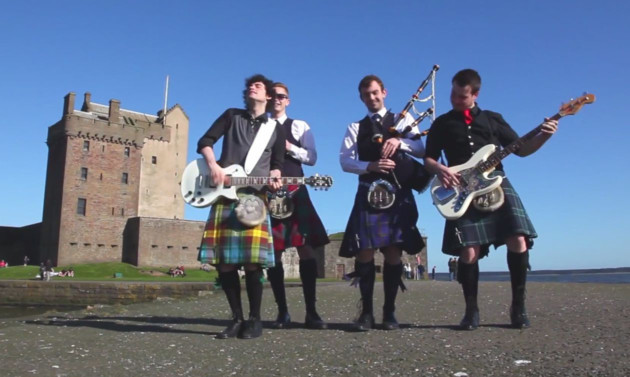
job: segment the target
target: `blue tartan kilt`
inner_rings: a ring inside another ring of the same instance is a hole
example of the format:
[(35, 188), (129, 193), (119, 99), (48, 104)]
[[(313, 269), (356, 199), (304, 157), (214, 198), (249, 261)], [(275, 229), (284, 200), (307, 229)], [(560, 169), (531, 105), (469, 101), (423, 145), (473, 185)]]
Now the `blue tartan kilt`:
[(300, 186), (297, 191), (293, 194), (292, 199), (294, 206), (293, 214), (287, 218), (283, 219), (276, 219), (272, 217), (271, 222), (273, 229), (273, 238), (275, 250), (282, 251), (290, 247), (296, 247), (308, 245), (314, 248), (328, 244), (330, 241), (321, 220), (316, 211), (312, 203), (306, 186)]
[(353, 208), (345, 231), (343, 240), (340, 248), (339, 255), (348, 258), (356, 256), (360, 250), (381, 248), (393, 245), (398, 246), (409, 254), (417, 254), (424, 248), (425, 244), (416, 225), (418, 218), (418, 210), (411, 189), (405, 188), (399, 189), (396, 193), (396, 200), (391, 207), (383, 210), (375, 209), (370, 206), (367, 199), (368, 187), (363, 184), (359, 184)]
[[(505, 240), (509, 237), (519, 235), (525, 235), (528, 249), (533, 246), (533, 239), (538, 236), (520, 198), (505, 175), (501, 184), (505, 197), (504, 205), (492, 212), (483, 212), (475, 208), (472, 204), (463, 216), (456, 220), (447, 220), (445, 224), (442, 251), (446, 254), (457, 256), (460, 249), (464, 247), (477, 245), (481, 246), (480, 259), (488, 255), (490, 245), (494, 245), (495, 249), (505, 244)], [(490, 176), (503, 175), (503, 172), (496, 171)]]
[[(262, 224), (252, 227), (245, 226), (237, 218), (234, 210), (239, 202), (222, 198), (212, 205), (204, 231), (198, 256), (200, 262), (214, 265), (221, 264), (231, 264), (240, 265), (248, 263), (259, 264), (265, 267), (274, 267), (275, 260), (269, 215)], [(254, 192), (247, 190), (241, 190), (237, 191), (239, 197), (245, 194), (250, 194)], [(266, 194), (255, 194), (266, 202)]]

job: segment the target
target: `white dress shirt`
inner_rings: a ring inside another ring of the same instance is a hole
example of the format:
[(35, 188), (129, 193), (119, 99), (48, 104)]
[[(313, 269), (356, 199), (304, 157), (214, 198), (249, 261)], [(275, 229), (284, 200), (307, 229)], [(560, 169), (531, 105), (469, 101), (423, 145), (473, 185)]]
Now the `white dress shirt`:
[[(291, 128), (291, 133), (294, 139), (300, 142), (301, 147), (298, 146), (291, 143), (290, 148), (287, 148), (286, 152), (292, 157), (304, 164), (312, 166), (316, 163), (317, 157), (314, 136), (308, 124), (302, 120), (293, 120)], [(276, 120), (282, 124), (285, 122), (288, 117), (285, 113), (284, 115), (274, 120)]]
[[(359, 127), (359, 122), (353, 122), (348, 127), (344, 136), (340, 150), (340, 163), (342, 168), (345, 172), (349, 172), (357, 174), (363, 174), (368, 173), (367, 168), (370, 161), (363, 161), (359, 160), (357, 144), (356, 146)], [(421, 139), (413, 140), (406, 138), (401, 138), (400, 149), (418, 158), (422, 158), (425, 152), (424, 145)], [(401, 132), (414, 121), (413, 117), (407, 113), (404, 120), (398, 125), (397, 130)], [(376, 113), (367, 112), (369, 118), (378, 113), (383, 119), (387, 112), (387, 108), (383, 108)], [(407, 135), (410, 137), (419, 133), (417, 126), (414, 126)]]

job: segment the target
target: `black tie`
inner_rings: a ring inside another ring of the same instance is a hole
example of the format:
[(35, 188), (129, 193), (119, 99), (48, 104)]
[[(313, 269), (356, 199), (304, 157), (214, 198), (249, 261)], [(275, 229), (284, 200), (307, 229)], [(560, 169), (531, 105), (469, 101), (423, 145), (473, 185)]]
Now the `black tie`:
[(380, 125), (381, 125), (382, 118), (379, 113), (372, 115), (371, 119), (376, 123)]

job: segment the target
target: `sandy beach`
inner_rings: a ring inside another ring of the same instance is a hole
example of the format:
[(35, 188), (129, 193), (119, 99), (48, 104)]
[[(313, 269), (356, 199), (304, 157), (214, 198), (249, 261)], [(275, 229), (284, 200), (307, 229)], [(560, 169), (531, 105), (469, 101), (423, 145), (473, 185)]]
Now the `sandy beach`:
[[(356, 314), (359, 291), (345, 283), (324, 283), (318, 287), (318, 309), (331, 328), (318, 331), (301, 329), (304, 313), (301, 288), (287, 289), (290, 311), (296, 326), (282, 331), (268, 328), (276, 313), (271, 290), (264, 291), (263, 312), (266, 327), (262, 337), (254, 340), (218, 340), (213, 337), (226, 326), (229, 312), (221, 291), (193, 299), (161, 299), (152, 303), (95, 307), (67, 313), (51, 312), (31, 317), (0, 320), (0, 366), (5, 376), (246, 376), (630, 376), (628, 341), (630, 337), (630, 284), (529, 283), (528, 288), (528, 310), (533, 326), (528, 330), (509, 329), (509, 283), (480, 283), (481, 326), (477, 331), (463, 332), (455, 329), (464, 311), (460, 286), (455, 282), (407, 281), (408, 291), (398, 295), (397, 316), (402, 328), (397, 331), (374, 330), (367, 333), (351, 333), (349, 324)], [(377, 283), (375, 309), (382, 306), (382, 284)], [(381, 318), (378, 308), (375, 314), (379, 323)]]

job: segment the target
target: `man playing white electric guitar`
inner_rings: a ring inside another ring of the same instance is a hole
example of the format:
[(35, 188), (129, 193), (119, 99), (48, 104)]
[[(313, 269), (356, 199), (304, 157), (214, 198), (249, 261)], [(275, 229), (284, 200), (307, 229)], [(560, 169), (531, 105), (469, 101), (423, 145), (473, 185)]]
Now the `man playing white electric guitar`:
[[(511, 323), (514, 328), (527, 328), (530, 323), (525, 310), (525, 288), (530, 249), (537, 234), (517, 194), (507, 179), (503, 177), (500, 187), (472, 201), (474, 205), (467, 207), (471, 200), (465, 195), (468, 191), (477, 189), (476, 184), (478, 176), (469, 176), (453, 168), (467, 163), (476, 152), (490, 144), (506, 147), (520, 138), (499, 113), (479, 109), (476, 102), (481, 85), (481, 79), (478, 73), (471, 69), (464, 69), (453, 76), (451, 98), (453, 109), (435, 120), (427, 137), (425, 161), (426, 168), (437, 176), (442, 187), (434, 187), (432, 193), (436, 206), (454, 200), (453, 196), (460, 196), (459, 202), (455, 200), (452, 218), (447, 216), (444, 233), (442, 252), (459, 257), (457, 277), (462, 286), (466, 305), (465, 315), (460, 324), (461, 329), (472, 330), (479, 326), (479, 312), (477, 304), (477, 291), (479, 275), (478, 260), (488, 254), (490, 245), (497, 247), (505, 244), (508, 250), (507, 257), (512, 287), (512, 304), (510, 312)], [(558, 120), (545, 119), (535, 134), (513, 152), (522, 157), (533, 154), (557, 131)], [(488, 177), (504, 176), (500, 162)], [(438, 162), (442, 150), (445, 154), (448, 167)], [(499, 201), (497, 206), (492, 206), (492, 201)], [(462, 213), (456, 213), (460, 208)]]

